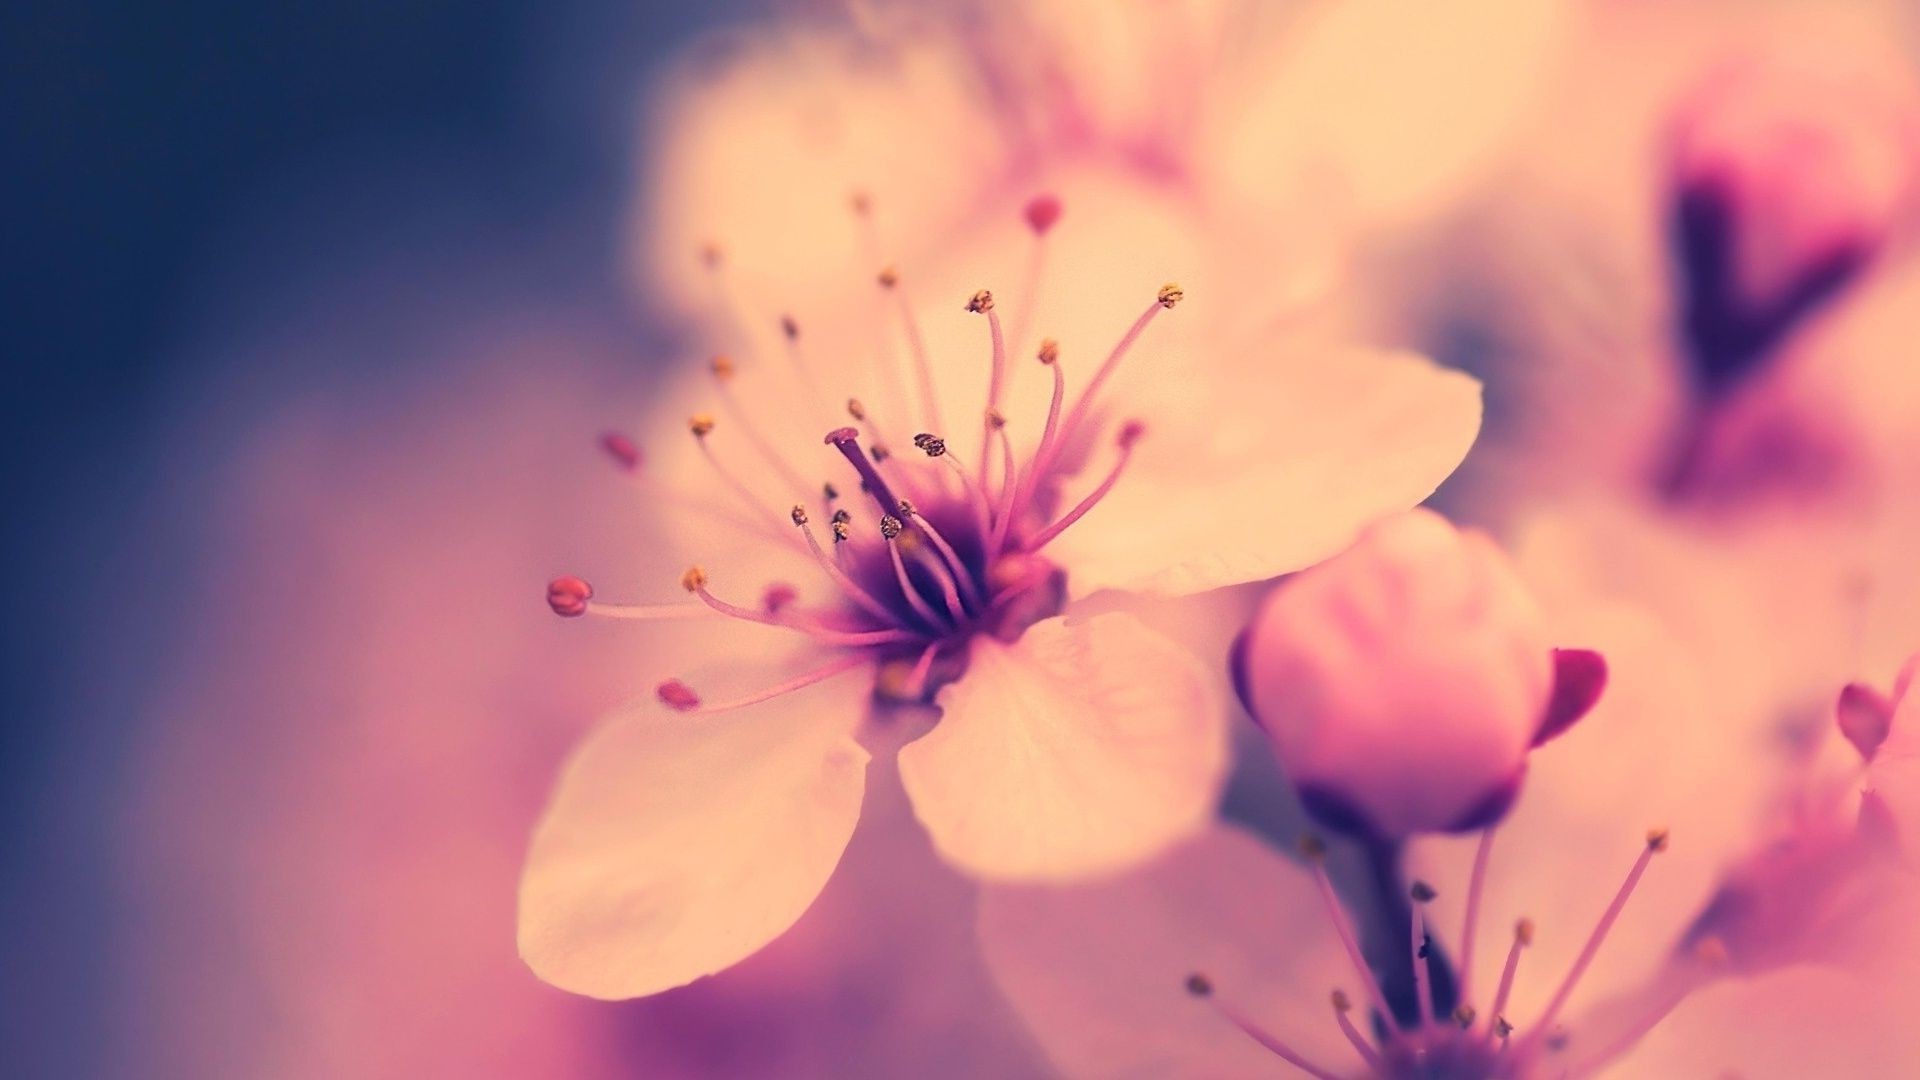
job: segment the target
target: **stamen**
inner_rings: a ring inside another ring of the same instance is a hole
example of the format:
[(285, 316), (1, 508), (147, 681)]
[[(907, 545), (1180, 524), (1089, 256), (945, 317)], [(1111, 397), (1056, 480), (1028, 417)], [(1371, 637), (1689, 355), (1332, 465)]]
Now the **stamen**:
[(988, 450), (995, 430), (1005, 374), (1006, 360), (1005, 342), (999, 317), (990, 291), (983, 289), (973, 295), (965, 309), (970, 312), (987, 314), (991, 341), (991, 368), (979, 469), (979, 486), (984, 493), (988, 487)]
[(798, 380), (805, 389), (818, 415), (825, 417), (827, 410), (820, 383), (805, 355), (800, 338), (800, 326), (792, 314), (782, 314), (779, 321), (785, 352)]
[(901, 553), (899, 544), (895, 542), (900, 536), (902, 529), (901, 521), (891, 515), (881, 517), (880, 526), (900, 590), (911, 607), (930, 627), (945, 629), (951, 628), (925, 600), (911, 581)]
[(1045, 529), (1025, 546), (1029, 553), (1036, 552), (1078, 521), (1107, 495), (1116, 484), (1130, 459), (1133, 447), (1144, 433), (1144, 426), (1138, 421), (1129, 421), (1122, 427), (1118, 440), (1120, 457), (1101, 484), (1063, 517)]
[(842, 427), (828, 433), (824, 441), (840, 450), (861, 477), (868, 492), (878, 503), (883, 514), (890, 514), (899, 501), (879, 472), (862, 450), (858, 442), (858, 431), (849, 427)]
[(1176, 284), (1167, 284), (1160, 289), (1154, 302), (1136, 320), (1116, 345), (1076, 400), (1063, 425), (1060, 434), (1041, 474), (1052, 466), (1061, 446), (1068, 443), (1086, 418), (1099, 391), (1117, 368), (1129, 350), (1160, 310), (1172, 307), (1184, 297), (1183, 291)]
[(787, 485), (790, 493), (803, 493), (811, 487), (810, 483), (802, 479), (766, 439), (760, 428), (734, 394), (731, 385), (738, 371), (731, 359), (723, 355), (717, 355), (709, 359), (708, 367), (723, 406), (741, 430), (748, 442), (765, 463), (775, 471)]
[(575, 618), (585, 614), (593, 593), (589, 583), (577, 576), (561, 576), (550, 581), (547, 587), (547, 602), (556, 615), (568, 618)]
[(1330, 996), (1337, 1023), (1343, 1034), (1354, 1047), (1369, 1068), (1378, 1073), (1384, 1073), (1384, 1061), (1357, 1029), (1349, 1016), (1352, 1006), (1351, 1000), (1343, 990), (1335, 989)]
[(1046, 339), (1039, 345), (1038, 361), (1052, 370), (1053, 383), (1049, 409), (1040, 440), (1026, 470), (1022, 474), (1011, 509), (995, 523), (989, 550), (998, 551), (1011, 526), (1011, 520), (1034, 500), (1041, 465), (1051, 457), (1064, 396), (1064, 371), (1058, 360), (1058, 344), (1052, 339)]
[(1002, 460), (1001, 490), (995, 513), (996, 524), (1011, 515), (1017, 477), (1017, 471), (1014, 452), (1004, 417), (994, 411), (988, 415), (988, 426), (998, 439)]
[(1302, 838), (1300, 849), (1310, 866), (1329, 918), (1373, 1006), (1385, 1023), (1395, 1024), (1394, 1015), (1374, 974), (1362, 955), (1357, 939), (1325, 869), (1325, 845), (1318, 837), (1310, 834)]
[(1217, 1013), (1267, 1050), (1318, 1080), (1342, 1080), (1338, 1075), (1311, 1062), (1248, 1017), (1213, 996), (1214, 991), (1211, 982), (1204, 975), (1194, 974), (1187, 979), (1186, 986), (1190, 994), (1207, 1001)]
[(983, 535), (989, 531), (991, 524), (991, 512), (983, 493), (976, 489), (968, 476), (964, 465), (952, 451), (944, 439), (930, 433), (919, 433), (913, 440), (915, 446), (923, 451), (928, 457), (944, 460), (960, 482), (963, 494), (974, 514), (977, 525)]
[(612, 604), (592, 601), (593, 591), (589, 583), (575, 576), (563, 576), (550, 582), (547, 589), (547, 598), (550, 608), (558, 615), (569, 618), (590, 614), (599, 617), (646, 621), (659, 621), (711, 617), (714, 612), (702, 606), (686, 604), (638, 605)]
[(940, 415), (928, 352), (914, 312), (903, 291), (899, 288), (900, 276), (896, 267), (888, 266), (881, 271), (878, 280), (882, 288), (895, 297), (915, 365), (918, 386), (928, 425), (937, 429), (945, 427)]
[[(657, 688), (661, 700), (680, 711), (698, 712), (704, 715), (725, 712), (764, 702), (821, 682), (861, 665), (873, 663), (872, 657), (862, 653), (853, 653), (764, 690), (743, 697), (718, 704), (702, 706), (697, 694), (677, 680), (671, 680)], [(675, 700), (669, 700), (669, 687), (675, 690)], [(691, 699), (691, 706), (677, 703)]]
[(1011, 338), (1016, 345), (1025, 341), (1038, 307), (1048, 248), (1045, 237), (1057, 222), (1062, 212), (1061, 200), (1050, 194), (1041, 194), (1030, 199), (1023, 210), (1023, 218), (1035, 237), (1030, 249), (1023, 290), (1018, 294), (1026, 301), (1019, 308)]
[(692, 567), (683, 575), (682, 585), (715, 611), (746, 621), (800, 632), (826, 644), (857, 646), (883, 644), (918, 639), (920, 635), (897, 629), (870, 631), (844, 631), (821, 626), (804, 624), (754, 611), (717, 598), (706, 587), (706, 574), (698, 567)]
[(1473, 975), (1473, 962), (1477, 931), (1477, 921), (1495, 830), (1489, 828), (1482, 833), (1475, 855), (1470, 876), (1458, 962), (1459, 978), (1458, 998), (1463, 1002), (1469, 1001)]
[(1416, 880), (1408, 892), (1412, 901), (1410, 923), (1410, 952), (1420, 1015), (1423, 1027), (1431, 1027), (1435, 1020), (1428, 955), (1429, 951), (1427, 930), (1426, 905), (1437, 895), (1430, 885)]
[(911, 554), (936, 578), (951, 622), (957, 626), (966, 622), (967, 610), (960, 600), (954, 577), (938, 554), (919, 545), (920, 533), (906, 533), (898, 538), (896, 546), (901, 547)]
[(1654, 856), (1668, 848), (1669, 833), (1663, 829), (1654, 829), (1647, 834), (1646, 843), (1623, 884), (1601, 918), (1564, 980), (1556, 991), (1534, 1029), (1522, 1042), (1515, 1052), (1523, 1054), (1530, 1052), (1548, 1032), (1603, 943)]
[(1522, 950), (1531, 945), (1534, 935), (1534, 925), (1530, 919), (1522, 918), (1515, 923), (1513, 940), (1489, 1015), (1492, 1022), (1490, 1032), (1504, 1039), (1505, 1033), (1498, 1030), (1504, 1026), (1510, 1032), (1511, 1026), (1504, 1020), (1504, 1012), (1512, 990)]
[(700, 706), (700, 699), (697, 693), (683, 682), (677, 679), (669, 679), (659, 684), (656, 689), (657, 698), (669, 707), (682, 712), (692, 711)]
[(983, 599), (974, 580), (956, 551), (933, 524), (911, 503), (903, 500), (899, 508), (903, 517), (910, 517), (939, 552), (952, 571), (953, 575), (963, 588), (969, 601), (977, 606)]
[[(811, 529), (805, 507), (797, 504), (792, 511), (793, 523), (801, 529), (811, 553), (824, 572), (851, 600), (885, 623), (897, 624), (898, 620), (890, 609), (849, 577), (839, 565), (825, 553)], [(845, 526), (836, 519), (833, 523), (838, 541), (838, 530)]]

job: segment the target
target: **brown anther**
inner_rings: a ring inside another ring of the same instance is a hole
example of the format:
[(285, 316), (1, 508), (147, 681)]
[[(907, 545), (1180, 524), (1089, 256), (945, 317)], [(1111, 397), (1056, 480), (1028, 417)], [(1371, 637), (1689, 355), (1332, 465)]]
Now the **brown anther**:
[(1060, 198), (1051, 194), (1041, 194), (1035, 196), (1028, 201), (1023, 211), (1024, 220), (1036, 235), (1043, 235), (1051, 229), (1061, 216), (1063, 207)]
[(1303, 856), (1310, 860), (1318, 860), (1325, 857), (1327, 850), (1325, 842), (1317, 833), (1304, 833), (1298, 841), (1298, 849)]
[(917, 515), (917, 509), (911, 501), (906, 499), (901, 499), (898, 504), (901, 518), (910, 518)]
[(1135, 419), (1126, 421), (1119, 430), (1116, 442), (1119, 448), (1123, 450), (1129, 450), (1143, 437), (1146, 431), (1145, 422)]
[(1493, 1030), (1496, 1036), (1502, 1039), (1508, 1038), (1516, 1028), (1504, 1017), (1496, 1017), (1493, 1023)]
[(1530, 946), (1533, 942), (1535, 934), (1535, 927), (1533, 921), (1527, 918), (1521, 918), (1516, 922), (1514, 930), (1515, 940), (1522, 946)]
[(669, 679), (659, 684), (656, 689), (656, 694), (659, 700), (670, 708), (683, 712), (695, 710), (700, 706), (701, 700), (697, 692), (679, 679)]
[(972, 313), (985, 313), (992, 310), (994, 305), (994, 300), (990, 291), (982, 288), (972, 295), (967, 304), (965, 310)]
[(835, 520), (831, 526), (832, 533), (836, 543), (847, 541), (850, 537), (850, 527), (847, 522)]
[(1702, 939), (1693, 947), (1693, 955), (1697, 961), (1710, 967), (1723, 967), (1729, 962), (1730, 956), (1727, 946), (1719, 937), (1711, 936)]
[(774, 582), (766, 586), (762, 595), (762, 608), (768, 615), (776, 615), (799, 598), (798, 589), (793, 584), (782, 582)]
[(903, 529), (903, 524), (899, 519), (891, 515), (885, 515), (880, 519), (879, 526), (883, 537), (889, 540), (893, 540), (899, 537)]
[(683, 574), (680, 580), (681, 587), (688, 592), (697, 592), (705, 587), (709, 579), (703, 568), (696, 565), (688, 568)]
[(825, 500), (830, 503), (838, 499), (839, 493), (836, 487), (829, 482), (823, 484), (822, 489), (822, 493)]
[(736, 368), (732, 360), (724, 355), (716, 355), (709, 359), (709, 369), (713, 376), (720, 381), (730, 380), (736, 372)]
[(783, 334), (789, 341), (797, 340), (800, 331), (798, 323), (791, 314), (783, 314), (780, 319), (780, 327)]
[(858, 421), (866, 421), (867, 415), (863, 404), (859, 399), (850, 397), (846, 403), (846, 410), (851, 417)]
[(1657, 853), (1665, 851), (1669, 844), (1670, 832), (1664, 828), (1656, 828), (1648, 832), (1646, 836), (1646, 842), (1648, 849)]
[(637, 471), (641, 464), (642, 458), (640, 448), (627, 436), (618, 432), (607, 432), (601, 436), (600, 443), (603, 450), (622, 468), (630, 472)]
[(876, 463), (880, 463), (885, 461), (892, 456), (892, 453), (886, 445), (881, 443), (876, 442), (871, 448), (870, 453), (871, 458)]
[(1462, 1029), (1470, 1029), (1477, 1018), (1477, 1011), (1470, 1005), (1462, 1003), (1452, 1012), (1452, 1018)]
[(930, 434), (922, 433), (914, 436), (913, 443), (929, 457), (936, 458), (945, 455), (947, 448), (943, 438)]
[(1409, 895), (1417, 903), (1428, 903), (1437, 897), (1437, 892), (1426, 882), (1419, 880), (1414, 880), (1410, 886)]
[(827, 445), (837, 445), (857, 441), (859, 433), (854, 427), (841, 427), (828, 432), (822, 441)]
[(703, 244), (699, 252), (702, 263), (707, 270), (718, 270), (724, 259), (724, 250), (717, 242), (710, 242)]
[(1348, 1013), (1352, 1007), (1351, 999), (1343, 990), (1335, 988), (1331, 993), (1330, 998), (1333, 1009), (1337, 1012), (1343, 1014)]
[(854, 190), (849, 197), (849, 205), (855, 214), (864, 217), (871, 213), (872, 201), (870, 194), (862, 190)]
[(1190, 995), (1201, 998), (1206, 998), (1211, 996), (1213, 992), (1213, 986), (1211, 982), (1205, 975), (1198, 973), (1192, 973), (1185, 981), (1185, 988)]
[(900, 277), (898, 269), (890, 265), (882, 269), (877, 276), (878, 283), (881, 287), (889, 290), (897, 287)]
[(1569, 1033), (1562, 1029), (1557, 1029), (1548, 1035), (1543, 1043), (1550, 1052), (1558, 1052), (1564, 1050), (1569, 1041)]
[(547, 587), (547, 602), (556, 615), (569, 618), (578, 617), (586, 613), (589, 601), (593, 594), (590, 584), (583, 579), (575, 576), (563, 576), (552, 580)]
[(795, 504), (792, 508), (790, 516), (795, 526), (803, 526), (809, 523), (809, 516), (804, 506), (800, 504)]
[(851, 515), (849, 511), (844, 508), (835, 510), (831, 518), (832, 522), (839, 524), (848, 524), (851, 520)]
[(1164, 308), (1171, 308), (1184, 299), (1184, 290), (1176, 283), (1169, 283), (1162, 286), (1157, 292), (1157, 301)]
[(691, 433), (697, 438), (703, 438), (711, 432), (716, 426), (716, 420), (711, 414), (699, 413), (689, 418), (688, 427)]
[(1059, 346), (1056, 340), (1050, 338), (1042, 340), (1039, 346), (1037, 356), (1040, 363), (1049, 367), (1058, 361), (1059, 353)]

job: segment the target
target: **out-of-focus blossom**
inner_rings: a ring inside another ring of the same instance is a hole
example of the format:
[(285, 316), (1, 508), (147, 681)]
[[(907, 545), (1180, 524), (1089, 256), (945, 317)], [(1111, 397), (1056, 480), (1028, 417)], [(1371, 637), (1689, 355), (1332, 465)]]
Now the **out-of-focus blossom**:
[(1888, 695), (1861, 684), (1850, 684), (1840, 697), (1836, 711), (1840, 729), (1868, 764), (1867, 787), (1870, 814), (1884, 814), (1893, 834), (1890, 838), (1908, 858), (1920, 866), (1920, 695), (1912, 691), (1916, 672), (1920, 672), (1920, 654), (1903, 665)]
[[(1280, 574), (1334, 551), (1371, 518), (1419, 502), (1463, 456), (1478, 422), (1477, 386), (1414, 357), (1351, 355), (1337, 371), (1303, 373), (1288, 401), (1255, 408), (1218, 401), (1191, 413), (1149, 383), (1131, 400), (1151, 410), (1111, 423), (1124, 398), (1106, 386), (1157, 314), (1183, 298), (1170, 284), (1146, 305), (1078, 394), (1068, 397), (1062, 348), (1048, 341), (1037, 350), (1051, 389), (1019, 402), (998, 298), (980, 289), (952, 310), (974, 321), (984, 417), (956, 432), (942, 423), (955, 401), (939, 391), (957, 353), (904, 302), (894, 313), (909, 343), (892, 375), (915, 393), (889, 394), (884, 378), (847, 402), (838, 428), (820, 396), (860, 386), (862, 373), (791, 350), (782, 365), (718, 357), (685, 388), (720, 410), (660, 421), (693, 433), (647, 446), (647, 478), (662, 510), (680, 510), (671, 538), (707, 552), (680, 580), (694, 598), (678, 605), (610, 606), (573, 580), (549, 588), (556, 612), (729, 627), (705, 674), (677, 672), (659, 682), (656, 709), (607, 723), (577, 753), (533, 842), (521, 894), (521, 951), (538, 973), (563, 987), (610, 998), (656, 992), (734, 963), (787, 929), (818, 893), (857, 821), (869, 753), (894, 750), (912, 808), (950, 862), (986, 877), (1062, 878), (1117, 869), (1193, 832), (1210, 816), (1227, 753), (1215, 682), (1186, 651), (1122, 610), (1076, 617), (1066, 599), (1114, 587), (1175, 597)], [(1112, 462), (1098, 481), (1073, 481), (1101, 429), (1116, 431)], [(824, 326), (810, 342), (883, 328)], [(1039, 435), (1014, 449), (1023, 414)], [(712, 689), (758, 681), (761, 686), (725, 697)], [(682, 663), (650, 648), (647, 664)], [(929, 732), (923, 703), (941, 710)]]
[(1235, 649), (1235, 673), (1248, 709), (1267, 734), (1308, 810), (1329, 827), (1387, 838), (1484, 828), (1503, 816), (1518, 794), (1529, 749), (1562, 732), (1593, 707), (1605, 682), (1605, 664), (1596, 652), (1551, 648), (1544, 618), (1502, 553), (1483, 533), (1459, 530), (1433, 511), (1415, 510), (1375, 523), (1349, 550), (1290, 579), (1271, 593)]

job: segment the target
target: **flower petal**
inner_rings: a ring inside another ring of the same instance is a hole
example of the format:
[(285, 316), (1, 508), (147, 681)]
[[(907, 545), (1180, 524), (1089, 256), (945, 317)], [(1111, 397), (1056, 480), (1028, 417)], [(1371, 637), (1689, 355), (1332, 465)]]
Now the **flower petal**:
[(1455, 469), (1475, 439), (1482, 414), (1478, 381), (1414, 355), (1355, 352), (1317, 357), (1273, 392), (1197, 411), (1183, 423), (1153, 423), (1135, 453), (1135, 467), (1098, 507), (1050, 548), (1069, 569), (1069, 587), (1080, 597), (1106, 587), (1175, 596), (1279, 576), (1340, 551), (1370, 520), (1418, 505)]
[(728, 713), (675, 715), (649, 705), (620, 716), (593, 733), (575, 753), (534, 836), (519, 891), (519, 953), (542, 979), (569, 991), (606, 999), (635, 997), (671, 988), (737, 963), (782, 933), (800, 917), (831, 875), (859, 819), (868, 755), (850, 736), (866, 683), (846, 674), (759, 705)]
[(942, 719), (930, 734), (900, 750), (899, 765), (908, 795), (939, 851), (951, 862), (979, 876), (1033, 880), (1059, 880), (1115, 869), (1146, 858), (1198, 828), (1211, 816), (1227, 760), (1226, 712), (1212, 679), (1187, 651), (1123, 612), (1078, 620), (1056, 617), (1036, 624), (1014, 645), (983, 639), (975, 644), (966, 676), (941, 691)]
[(1204, 973), (1220, 1001), (1246, 1014), (1303, 1055), (1329, 1067), (1355, 1064), (1353, 1050), (1342, 1041), (1325, 997), (1328, 988), (1344, 983), (1357, 998), (1360, 993), (1329, 929), (1310, 877), (1240, 828), (1222, 825), (1176, 847), (1146, 866), (1117, 878), (1068, 887), (996, 885), (983, 890), (978, 921), (983, 953), (996, 980), (1057, 1068), (1070, 1076), (1268, 1076), (1286, 1071), (1272, 1056), (1184, 989), (1189, 974)]

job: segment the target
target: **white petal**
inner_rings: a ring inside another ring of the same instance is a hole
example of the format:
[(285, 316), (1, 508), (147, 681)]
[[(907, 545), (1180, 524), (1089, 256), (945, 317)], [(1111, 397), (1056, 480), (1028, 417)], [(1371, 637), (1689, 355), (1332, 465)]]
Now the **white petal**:
[(655, 993), (720, 970), (750, 955), (792, 925), (818, 894), (841, 857), (859, 816), (868, 754), (848, 735), (863, 707), (869, 674), (860, 670), (750, 708), (710, 715), (675, 714), (649, 703), (611, 721), (589, 737), (576, 752), (534, 837), (520, 885), (519, 953), (542, 979), (573, 992), (612, 1000)]
[(941, 691), (942, 719), (930, 734), (900, 750), (900, 773), (915, 810), (946, 859), (979, 876), (1031, 880), (1059, 880), (1115, 869), (1147, 858), (1199, 828), (1211, 816), (1227, 761), (1226, 714), (1215, 680), (1187, 651), (1126, 614), (1112, 612), (1081, 621), (1058, 617), (1035, 624), (1012, 646), (983, 638), (975, 644), (966, 676)]
[(1296, 1050), (1325, 1067), (1340, 1069), (1359, 1064), (1340, 1036), (1326, 999), (1329, 988), (1343, 984), (1360, 1000), (1307, 874), (1237, 827), (1219, 826), (1118, 878), (1068, 887), (994, 885), (983, 892), (979, 920), (983, 953), (996, 980), (1058, 1069), (1075, 1077), (1256, 1077), (1285, 1075), (1289, 1069), (1184, 989), (1189, 974), (1205, 973), (1221, 1000), (1254, 1019)]
[(1069, 586), (1078, 597), (1107, 587), (1174, 596), (1264, 579), (1302, 568), (1341, 550), (1370, 520), (1418, 505), (1454, 470), (1475, 440), (1482, 415), (1478, 381), (1414, 355), (1355, 352), (1317, 356), (1271, 390), (1212, 405), (1177, 421), (1150, 425), (1134, 465), (1105, 500), (1047, 550), (1069, 569)]

